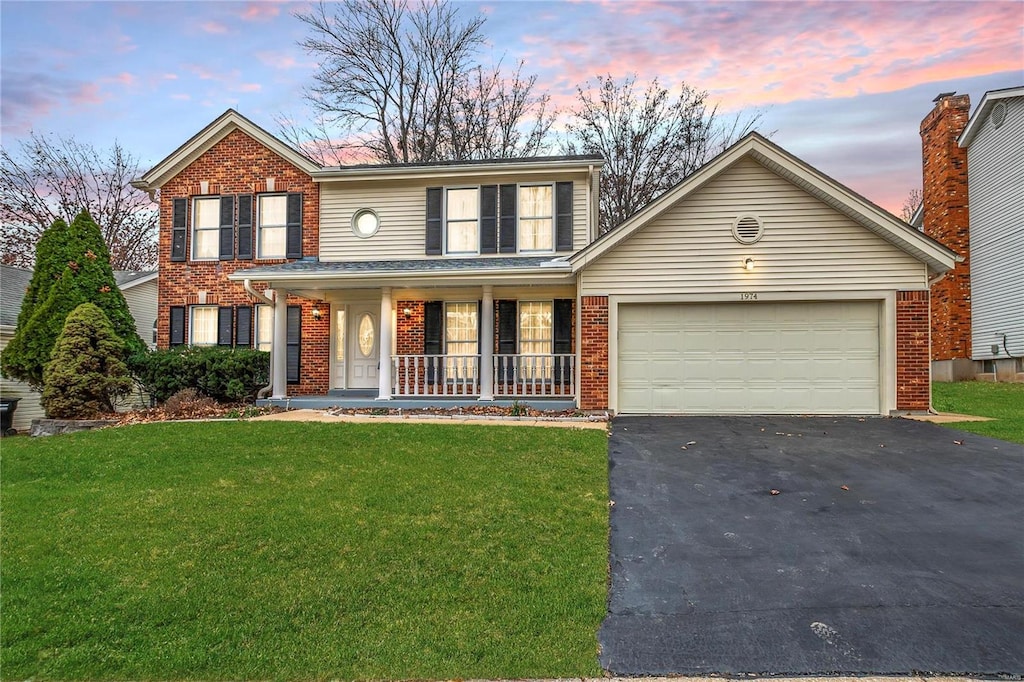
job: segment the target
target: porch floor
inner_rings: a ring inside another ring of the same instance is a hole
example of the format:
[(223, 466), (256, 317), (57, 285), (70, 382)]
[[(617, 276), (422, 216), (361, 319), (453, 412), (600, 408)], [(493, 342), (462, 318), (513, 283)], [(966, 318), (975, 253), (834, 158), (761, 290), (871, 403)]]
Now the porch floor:
[(471, 407), (483, 406), (510, 407), (515, 403), (539, 410), (563, 411), (575, 409), (575, 401), (570, 397), (535, 397), (523, 396), (515, 399), (503, 397), (488, 401), (481, 401), (472, 396), (436, 396), (400, 397), (389, 400), (376, 400), (377, 392), (373, 390), (350, 390), (331, 390), (325, 395), (305, 395), (293, 396), (283, 399), (263, 399), (255, 402), (260, 406), (278, 406), (296, 409), (325, 409), (334, 407), (354, 409), (365, 408), (396, 409), (417, 409)]

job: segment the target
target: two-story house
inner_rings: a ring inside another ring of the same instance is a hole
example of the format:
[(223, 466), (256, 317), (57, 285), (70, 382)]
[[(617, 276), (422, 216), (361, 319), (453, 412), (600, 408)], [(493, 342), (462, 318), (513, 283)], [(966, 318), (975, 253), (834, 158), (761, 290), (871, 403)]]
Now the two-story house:
[(956, 255), (755, 133), (751, 134), (607, 235), (597, 235), (600, 157), (579, 156), (440, 163), (322, 167), (230, 109), (133, 184), (161, 196), (159, 345), (254, 346), (271, 350), (271, 397), (368, 395), (376, 400), (413, 399), (429, 405), (468, 400), (567, 400), (583, 409), (638, 413), (775, 413), (874, 414), (929, 408), (928, 282), (954, 265)]

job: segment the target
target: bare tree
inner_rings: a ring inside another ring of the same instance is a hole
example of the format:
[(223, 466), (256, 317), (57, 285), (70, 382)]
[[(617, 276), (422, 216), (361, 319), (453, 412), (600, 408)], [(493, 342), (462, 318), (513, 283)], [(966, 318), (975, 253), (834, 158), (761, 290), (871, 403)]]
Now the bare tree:
[(321, 118), (313, 127), (281, 126), (283, 138), (321, 159), (342, 158), (353, 151), (376, 161), (391, 163), (531, 155), (542, 149), (552, 120), (547, 97), (533, 94), (537, 78), (522, 76), (522, 63), (510, 77), (505, 77), (499, 65), (489, 68), (479, 64), (477, 57), (484, 42), (483, 15), (464, 17), (450, 0), (343, 0), (329, 11), (323, 1), (308, 12), (295, 14), (311, 31), (300, 45), (319, 60), (320, 66), (305, 96)]
[(32, 133), (29, 138), (18, 143), (13, 150), (6, 147), (0, 149), (0, 234), (3, 243), (0, 259), (4, 264), (30, 268), (33, 264), (35, 245), (43, 231), (59, 218), (69, 223), (83, 210), (88, 210), (100, 228), (111, 254), (111, 265), (118, 270), (141, 270), (156, 267), (158, 211), (146, 194), (130, 187), (130, 180), (138, 174), (138, 160), (116, 142), (108, 150), (98, 150), (92, 145), (76, 141), (73, 137), (51, 136)]
[(923, 202), (923, 194), (921, 189), (914, 188), (909, 191), (902, 205), (899, 215), (904, 222), (911, 223), (914, 215)]
[(577, 102), (566, 125), (568, 136), (565, 146), (570, 153), (601, 153), (606, 162), (601, 175), (600, 200), (600, 228), (602, 233), (607, 232), (699, 168), (712, 157), (755, 128), (763, 115), (759, 112), (723, 119), (716, 104), (709, 102), (707, 91), (699, 91), (683, 82), (674, 93), (654, 79), (641, 94), (634, 75), (618, 80), (609, 75), (597, 77), (596, 82), (577, 87)]

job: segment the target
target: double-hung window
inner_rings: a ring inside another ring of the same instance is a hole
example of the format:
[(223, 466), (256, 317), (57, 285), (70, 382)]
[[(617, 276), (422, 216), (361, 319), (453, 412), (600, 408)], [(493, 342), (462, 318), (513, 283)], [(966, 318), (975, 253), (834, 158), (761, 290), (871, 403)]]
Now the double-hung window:
[(479, 252), (479, 188), (453, 188), (446, 190), (446, 226), (447, 254), (475, 254)]
[(271, 306), (266, 304), (260, 304), (256, 306), (256, 328), (255, 348), (260, 351), (265, 351), (270, 352), (273, 338), (273, 310)]
[(553, 305), (551, 301), (521, 301), (519, 305), (519, 344), (520, 362), (520, 379), (550, 379), (553, 362)]
[(218, 340), (217, 336), (218, 306), (192, 306), (191, 310), (190, 337), (190, 345), (199, 346), (216, 345)]
[(258, 220), (257, 257), (262, 259), (285, 258), (286, 254), (287, 219), (287, 194), (278, 195), (259, 195), (257, 214)]
[(220, 197), (200, 197), (193, 200), (193, 219), (192, 260), (217, 260), (219, 255), (219, 232), (220, 226), (219, 219)]
[(446, 376), (451, 379), (472, 378), (476, 363), (476, 355), (478, 351), (478, 304), (474, 302), (448, 302), (445, 307)]
[(549, 252), (553, 250), (553, 235), (554, 231), (553, 208), (553, 193), (551, 184), (539, 185), (519, 186), (519, 250), (523, 252)]

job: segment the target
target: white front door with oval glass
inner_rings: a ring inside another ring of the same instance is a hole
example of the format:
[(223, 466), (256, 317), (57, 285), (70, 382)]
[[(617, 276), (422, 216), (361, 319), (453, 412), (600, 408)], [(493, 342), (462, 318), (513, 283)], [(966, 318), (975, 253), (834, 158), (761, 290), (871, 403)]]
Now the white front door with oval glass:
[(349, 375), (348, 388), (374, 388), (378, 387), (379, 351), (379, 305), (367, 304), (353, 304), (348, 306), (347, 323), (347, 367)]

